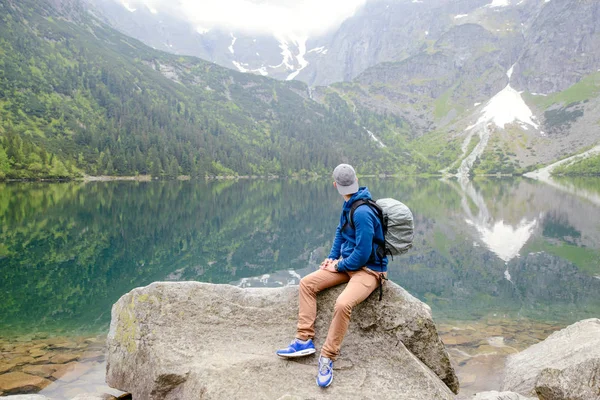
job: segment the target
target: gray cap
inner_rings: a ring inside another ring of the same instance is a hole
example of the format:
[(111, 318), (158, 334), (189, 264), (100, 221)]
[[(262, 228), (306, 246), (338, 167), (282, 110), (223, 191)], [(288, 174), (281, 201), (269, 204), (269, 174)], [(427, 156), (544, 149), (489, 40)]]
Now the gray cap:
[(333, 173), (333, 177), (335, 181), (338, 192), (342, 195), (347, 195), (357, 193), (359, 188), (355, 170), (353, 167), (347, 164), (340, 164), (335, 168)]

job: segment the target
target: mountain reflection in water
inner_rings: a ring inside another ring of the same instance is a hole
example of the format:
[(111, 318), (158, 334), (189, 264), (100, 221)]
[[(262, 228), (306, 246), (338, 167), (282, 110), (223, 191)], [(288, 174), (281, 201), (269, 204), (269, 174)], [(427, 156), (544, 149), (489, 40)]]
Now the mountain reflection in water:
[[(36, 183), (0, 183), (0, 335), (16, 335), (34, 332), (104, 332), (108, 326), (111, 305), (122, 295), (133, 288), (161, 280), (194, 280), (250, 286), (278, 286), (298, 283), (300, 277), (314, 270), (328, 253), (342, 202), (329, 180), (301, 181), (274, 180), (268, 181)], [(361, 184), (367, 184), (375, 197), (396, 197), (410, 206), (415, 216), (416, 232), (414, 249), (390, 263), (390, 278), (430, 305), (437, 320), (476, 320), (491, 314), (565, 323), (600, 314), (600, 244), (599, 207), (585, 199), (528, 179), (488, 179), (465, 183), (455, 181), (375, 179), (362, 178)]]

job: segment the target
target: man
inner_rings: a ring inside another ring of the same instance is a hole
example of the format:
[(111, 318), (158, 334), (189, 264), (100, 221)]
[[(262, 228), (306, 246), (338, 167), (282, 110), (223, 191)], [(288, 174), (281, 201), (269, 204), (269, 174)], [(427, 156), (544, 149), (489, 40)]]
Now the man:
[(353, 225), (349, 221), (352, 204), (359, 199), (371, 199), (370, 193), (366, 187), (359, 187), (355, 171), (351, 165), (341, 164), (336, 167), (333, 173), (334, 185), (345, 200), (330, 254), (321, 264), (318, 270), (304, 277), (300, 282), (299, 301), (299, 315), (296, 337), (288, 347), (277, 351), (277, 355), (288, 358), (304, 356), (315, 353), (314, 340), (314, 325), (317, 310), (316, 297), (320, 291), (347, 282), (347, 286), (336, 300), (333, 317), (319, 360), (319, 366), (316, 381), (319, 386), (326, 387), (330, 385), (333, 379), (333, 363), (339, 354), (341, 345), (349, 324), (350, 317), (353, 307), (365, 300), (372, 292), (382, 284), (387, 267), (387, 257), (377, 257), (375, 239), (381, 242), (384, 238), (382, 226), (377, 214), (367, 204), (357, 207), (353, 216)]

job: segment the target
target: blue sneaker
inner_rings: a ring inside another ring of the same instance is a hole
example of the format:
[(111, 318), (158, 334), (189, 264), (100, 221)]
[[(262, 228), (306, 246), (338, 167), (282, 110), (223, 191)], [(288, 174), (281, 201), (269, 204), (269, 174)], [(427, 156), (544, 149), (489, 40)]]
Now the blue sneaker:
[(282, 357), (289, 358), (300, 357), (309, 355), (315, 353), (315, 347), (311, 338), (306, 341), (302, 341), (298, 339), (294, 339), (286, 349), (277, 350), (276, 354)]
[(321, 356), (319, 359), (319, 365), (318, 374), (316, 380), (318, 385), (323, 388), (328, 387), (332, 383), (333, 379), (333, 362), (331, 359)]

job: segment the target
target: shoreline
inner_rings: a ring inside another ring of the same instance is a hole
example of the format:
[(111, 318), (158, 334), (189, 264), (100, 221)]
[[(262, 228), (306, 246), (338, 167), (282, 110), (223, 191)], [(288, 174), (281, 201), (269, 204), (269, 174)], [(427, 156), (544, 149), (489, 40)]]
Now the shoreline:
[[(457, 320), (437, 319), (435, 324), (439, 334), (442, 339), (461, 382), (461, 392), (456, 399), (468, 399), (475, 393), (498, 388), (497, 374), (508, 355), (515, 353), (543, 340), (553, 332), (564, 328), (568, 323), (557, 323), (529, 319), (505, 318), (489, 315), (477, 320)], [(78, 390), (82, 393), (90, 392), (89, 387), (103, 386), (104, 391), (113, 390), (104, 384), (104, 374), (106, 351), (105, 339), (107, 332), (96, 335), (67, 334), (63, 332), (58, 336), (49, 336), (45, 338), (17, 337), (10, 338), (0, 337), (0, 376), (12, 372), (21, 372), (30, 376), (41, 378), (39, 393), (59, 397), (64, 393)]]
[[(198, 177), (194, 178), (188, 175), (181, 175), (171, 179), (159, 178), (155, 178), (150, 175), (120, 176), (110, 176), (106, 175), (96, 176), (87, 175), (77, 178), (49, 179), (10, 179), (0, 180), (0, 183), (57, 183), (80, 182), (84, 183), (95, 182), (111, 182), (120, 181), (143, 182), (168, 181), (225, 181), (248, 180), (265, 180), (288, 179), (292, 180), (303, 179), (307, 181), (321, 179), (328, 179), (328, 175), (312, 174), (314, 175), (291, 175), (287, 176), (275, 175), (227, 175), (207, 176), (202, 178)], [(434, 178), (441, 179), (461, 178), (456, 175), (439, 173), (441, 174), (413, 174), (409, 175), (395, 174), (358, 174), (358, 178), (400, 179), (402, 178), (423, 179), (430, 179)], [(504, 174), (500, 173), (480, 174), (469, 176), (468, 180), (474, 180), (478, 178), (528, 178), (543, 181), (534, 171), (521, 174)], [(600, 172), (596, 174), (561, 175), (561, 177), (571, 178), (584, 177), (589, 177), (596, 178), (600, 177)]]

